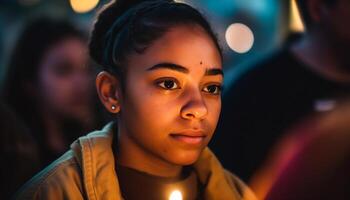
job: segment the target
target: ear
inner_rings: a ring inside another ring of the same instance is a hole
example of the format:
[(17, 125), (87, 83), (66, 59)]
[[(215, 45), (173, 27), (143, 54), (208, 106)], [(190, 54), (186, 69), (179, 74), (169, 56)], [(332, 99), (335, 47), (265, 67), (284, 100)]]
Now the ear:
[(120, 84), (116, 77), (105, 71), (101, 71), (97, 76), (96, 81), (97, 94), (98, 93), (100, 100), (108, 111), (111, 113), (115, 114), (119, 112), (120, 110), (120, 100), (121, 95)]

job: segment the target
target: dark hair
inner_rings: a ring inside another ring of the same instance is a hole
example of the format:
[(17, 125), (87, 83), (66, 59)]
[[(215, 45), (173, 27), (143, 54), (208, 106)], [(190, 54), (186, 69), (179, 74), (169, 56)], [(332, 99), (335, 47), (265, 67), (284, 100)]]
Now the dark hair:
[(48, 17), (42, 17), (30, 20), (21, 33), (14, 47), (9, 63), (2, 93), (2, 96), (4, 100), (22, 119), (29, 127), (35, 135), (41, 135), (37, 132), (43, 131), (41, 116), (39, 114), (39, 106), (35, 95), (28, 90), (29, 84), (36, 84), (38, 73), (40, 69), (40, 63), (47, 51), (55, 45), (70, 37), (86, 40), (86, 37), (83, 32), (75, 28), (74, 25), (67, 21), (59, 19), (52, 19)]
[(98, 16), (93, 29), (90, 41), (89, 48), (91, 57), (107, 71), (111, 72), (120, 78), (122, 82), (125, 78), (125, 63), (127, 56), (131, 53), (142, 53), (157, 39), (164, 35), (170, 28), (179, 25), (198, 25), (203, 28), (214, 42), (222, 57), (221, 50), (216, 37), (208, 22), (199, 11), (188, 5), (183, 3), (178, 3), (171, 0), (120, 0), (113, 1), (106, 5), (101, 11)]
[[(296, 0), (300, 13), (303, 19), (305, 25), (308, 27), (313, 24), (313, 21), (309, 12), (308, 4), (308, 0)], [(337, 0), (324, 0), (322, 1), (325, 5), (330, 6), (332, 6), (336, 4), (337, 2)]]

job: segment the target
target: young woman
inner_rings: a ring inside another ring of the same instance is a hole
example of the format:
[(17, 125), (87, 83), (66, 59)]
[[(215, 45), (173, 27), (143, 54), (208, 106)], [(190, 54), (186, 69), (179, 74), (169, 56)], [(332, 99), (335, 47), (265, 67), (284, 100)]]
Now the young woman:
[(208, 23), (198, 11), (188, 5), (168, 0), (139, 1), (119, 0), (106, 6), (100, 14), (95, 24), (90, 43), (90, 53), (93, 59), (103, 67), (103, 71), (97, 76), (96, 82), (99, 98), (109, 112), (114, 114), (118, 125), (110, 123), (101, 131), (97, 131), (79, 139), (72, 145), (72, 149), (28, 183), (18, 195), (18, 199), (115, 199), (148, 199), (153, 200), (162, 199), (225, 199), (229, 200), (254, 198), (248, 188), (236, 177), (224, 170), (213, 154), (206, 147), (214, 132), (219, 116), (221, 105), (220, 91), (223, 80), (221, 52), (216, 39)]

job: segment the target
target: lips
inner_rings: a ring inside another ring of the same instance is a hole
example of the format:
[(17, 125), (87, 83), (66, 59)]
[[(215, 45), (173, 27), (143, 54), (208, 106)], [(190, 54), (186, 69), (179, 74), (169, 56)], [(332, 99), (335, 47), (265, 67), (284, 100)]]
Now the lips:
[(170, 134), (171, 137), (178, 141), (188, 144), (197, 145), (195, 144), (200, 144), (205, 140), (206, 136), (203, 131), (196, 131), (190, 130), (188, 131), (183, 131), (179, 133), (176, 133)]

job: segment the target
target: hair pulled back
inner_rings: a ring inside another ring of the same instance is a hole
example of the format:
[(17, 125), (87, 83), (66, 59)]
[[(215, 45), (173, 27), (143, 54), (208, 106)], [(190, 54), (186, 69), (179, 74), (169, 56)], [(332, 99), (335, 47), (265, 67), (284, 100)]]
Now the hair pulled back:
[(119, 0), (111, 2), (103, 7), (96, 19), (91, 36), (89, 45), (90, 55), (96, 63), (102, 66), (103, 70), (110, 72), (118, 76), (123, 81), (126, 68), (125, 63), (127, 56), (133, 53), (137, 53), (142, 54), (153, 42), (161, 37), (171, 28), (178, 25), (197, 25), (204, 29), (214, 42), (221, 56), (221, 50), (216, 37), (208, 22), (199, 11), (188, 5), (183, 3), (179, 3), (172, 0)]

